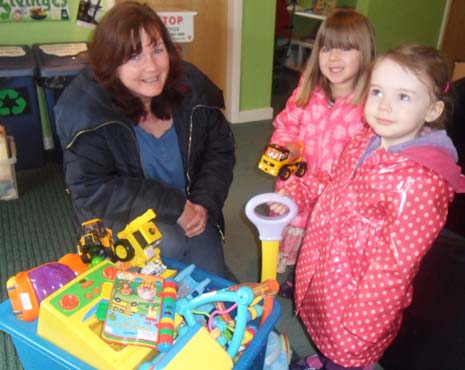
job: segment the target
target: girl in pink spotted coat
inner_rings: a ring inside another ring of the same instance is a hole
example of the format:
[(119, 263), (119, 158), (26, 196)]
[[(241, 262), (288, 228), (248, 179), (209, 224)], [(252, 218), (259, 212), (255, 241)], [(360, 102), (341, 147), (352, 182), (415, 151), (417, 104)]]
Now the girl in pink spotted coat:
[[(367, 18), (354, 10), (348, 9), (339, 9), (330, 14), (320, 27), (311, 56), (302, 75), (298, 85), (287, 102), (285, 109), (279, 113), (273, 123), (275, 129), (269, 142), (287, 147), (295, 158), (301, 154), (308, 164), (307, 173), (311, 175), (321, 171), (331, 174), (333, 165), (339, 156), (348, 139), (360, 131), (364, 126), (362, 115), (361, 97), (366, 85), (366, 72), (368, 64), (372, 61), (375, 55), (375, 47), (374, 32)], [(278, 272), (284, 272), (287, 265), (294, 266), (303, 236), (309, 209), (300, 213), (284, 231), (280, 249), (280, 258)], [(291, 270), (288, 279), (282, 286), (280, 295), (291, 298), (293, 290), (293, 267)], [(284, 182), (279, 180), (275, 186), (279, 190)]]
[[(443, 127), (449, 87), (447, 67), (436, 49), (410, 44), (389, 51), (377, 60), (373, 69), (364, 113), (369, 126), (351, 140), (344, 150), (330, 177), (324, 172), (287, 183), (281, 192), (290, 195), (302, 210), (313, 208), (307, 225), (305, 237), (297, 264), (295, 301), (296, 309), (320, 353), (290, 367), (292, 369), (370, 369), (378, 361), (397, 334), (401, 325), (403, 311), (410, 304), (412, 297), (412, 283), (423, 257), (429, 250), (445, 223), (449, 205), (456, 192), (465, 192), (465, 179), (456, 163), (458, 154)], [(271, 208), (278, 213), (283, 213), (283, 206), (274, 204)]]

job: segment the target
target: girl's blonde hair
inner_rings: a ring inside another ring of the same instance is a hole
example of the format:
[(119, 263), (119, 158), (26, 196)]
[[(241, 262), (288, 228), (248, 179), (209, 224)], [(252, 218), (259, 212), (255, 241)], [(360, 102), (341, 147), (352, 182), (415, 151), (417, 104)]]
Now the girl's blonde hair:
[(321, 88), (325, 93), (327, 97), (331, 97), (330, 84), (328, 80), (322, 73), (319, 64), (319, 53), (323, 47), (332, 48), (350, 48), (359, 50), (361, 55), (360, 69), (355, 79), (354, 91), (352, 103), (357, 104), (362, 100), (368, 78), (368, 67), (376, 55), (375, 38), (375, 34), (372, 26), (367, 17), (352, 9), (336, 9), (330, 13), (321, 25), (317, 34), (313, 49), (302, 75), (301, 86), (297, 94), (295, 102), (298, 106), (303, 107), (307, 105), (310, 99), (312, 93), (316, 87)]
[(431, 89), (431, 99), (439, 100), (444, 102), (444, 109), (441, 115), (434, 121), (425, 123), (425, 126), (433, 128), (444, 128), (447, 117), (452, 107), (452, 103), (449, 92), (450, 88), (449, 75), (449, 70), (448, 66), (437, 49), (431, 47), (415, 44), (407, 44), (389, 50), (377, 58), (374, 64), (373, 68), (382, 60), (388, 59), (396, 63), (404, 69), (411, 72), (423, 83)]

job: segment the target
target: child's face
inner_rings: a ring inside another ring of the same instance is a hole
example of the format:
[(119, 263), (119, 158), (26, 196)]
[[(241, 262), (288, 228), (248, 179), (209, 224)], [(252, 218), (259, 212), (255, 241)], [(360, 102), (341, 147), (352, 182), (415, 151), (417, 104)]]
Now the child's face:
[(319, 53), (319, 65), (321, 72), (330, 82), (330, 86), (333, 98), (338, 98), (345, 97), (351, 94), (354, 87), (354, 83), (360, 69), (361, 61), (361, 54), (359, 50), (351, 48), (334, 48), (322, 47)]
[(431, 88), (423, 82), (411, 71), (404, 69), (395, 62), (388, 59), (383, 59), (375, 65), (371, 78), (367, 100), (365, 106), (365, 116), (368, 123), (381, 138), (381, 145), (385, 148), (412, 140), (417, 136), (425, 123), (433, 121), (439, 117), (444, 107), (443, 102), (434, 99), (431, 92)]

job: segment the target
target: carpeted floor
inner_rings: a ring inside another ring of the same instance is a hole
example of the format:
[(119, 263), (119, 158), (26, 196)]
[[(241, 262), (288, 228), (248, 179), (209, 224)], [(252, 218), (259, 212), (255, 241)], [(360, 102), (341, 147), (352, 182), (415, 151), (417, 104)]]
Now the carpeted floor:
[[(19, 199), (10, 201), (0, 201), (0, 302), (8, 298), (5, 285), (8, 278), (21, 271), (30, 269), (43, 263), (56, 260), (66, 253), (74, 251), (78, 235), (74, 232), (72, 224), (72, 213), (63, 182), (63, 177), (60, 164), (50, 163), (39, 169), (17, 171), (17, 182), (19, 186)], [(0, 331), (0, 370), (15, 370), (21, 368), (9, 337), (4, 333)]]

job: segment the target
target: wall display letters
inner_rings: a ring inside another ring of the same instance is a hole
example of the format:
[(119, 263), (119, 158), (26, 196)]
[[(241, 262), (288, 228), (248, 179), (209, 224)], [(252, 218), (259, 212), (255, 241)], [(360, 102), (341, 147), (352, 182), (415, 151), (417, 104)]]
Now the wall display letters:
[(68, 0), (0, 0), (0, 23), (27, 22), (59, 21), (64, 21), (69, 20), (69, 5)]

